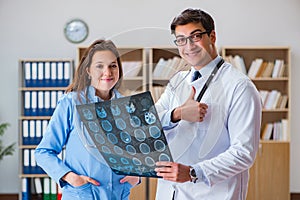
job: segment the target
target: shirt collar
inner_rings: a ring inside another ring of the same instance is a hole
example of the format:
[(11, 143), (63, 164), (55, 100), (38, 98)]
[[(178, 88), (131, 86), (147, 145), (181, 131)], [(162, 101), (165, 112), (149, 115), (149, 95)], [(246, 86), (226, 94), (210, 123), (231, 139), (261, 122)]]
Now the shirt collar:
[[(202, 77), (208, 77), (211, 73), (212, 71), (218, 63), (222, 58), (222, 57), (218, 55), (215, 59), (210, 62), (199, 70), (197, 70), (201, 73)], [(192, 66), (191, 69), (191, 74), (190, 72), (191, 76), (193, 75), (196, 70), (194, 66)]]
[[(89, 97), (90, 101), (95, 102), (100, 102), (104, 101), (104, 100), (97, 96), (96, 95), (96, 89), (92, 86), (88, 86), (87, 89), (88, 95), (88, 99)], [(120, 96), (121, 98), (121, 94), (115, 89), (113, 89), (112, 96), (110, 100), (119, 98)]]

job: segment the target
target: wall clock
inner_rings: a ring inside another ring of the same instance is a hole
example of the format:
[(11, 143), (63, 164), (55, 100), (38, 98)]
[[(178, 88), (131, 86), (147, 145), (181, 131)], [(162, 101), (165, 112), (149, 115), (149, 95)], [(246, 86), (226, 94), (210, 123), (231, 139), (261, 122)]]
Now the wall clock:
[(64, 28), (64, 33), (67, 40), (73, 43), (78, 43), (82, 42), (87, 38), (88, 34), (88, 27), (86, 23), (83, 20), (79, 19), (72, 19), (71, 21), (67, 22)]

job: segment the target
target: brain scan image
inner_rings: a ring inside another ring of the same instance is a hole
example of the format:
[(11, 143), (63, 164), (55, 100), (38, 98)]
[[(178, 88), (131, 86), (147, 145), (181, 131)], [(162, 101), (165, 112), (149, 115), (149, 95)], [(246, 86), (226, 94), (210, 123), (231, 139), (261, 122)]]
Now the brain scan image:
[(98, 107), (96, 110), (97, 116), (102, 119), (107, 117), (107, 114), (104, 108), (102, 107)]
[(137, 127), (141, 126), (141, 120), (136, 116), (132, 116), (130, 119), (130, 123), (132, 127)]
[(87, 109), (83, 109), (82, 111), (83, 115), (86, 120), (92, 120), (93, 118), (93, 112), (92, 114), (91, 110)]
[(112, 127), (111, 123), (107, 120), (103, 120), (102, 122), (101, 120), (101, 125), (103, 129), (107, 132), (108, 132), (112, 131)]
[(152, 124), (156, 122), (156, 117), (153, 113), (149, 112), (145, 112), (144, 115), (145, 120), (148, 124)]
[(125, 121), (123, 119), (119, 118), (115, 119), (115, 121), (116, 126), (119, 130), (123, 130), (126, 129), (126, 125), (127, 126)]
[(118, 105), (112, 105), (110, 109), (111, 109), (112, 114), (115, 116), (119, 116), (121, 113), (121, 111)]
[(133, 113), (136, 109), (134, 104), (132, 103), (134, 102), (129, 102), (124, 106), (126, 107), (126, 111), (129, 113)]
[(76, 107), (79, 113), (81, 120), (94, 143), (106, 162), (116, 174), (150, 177), (154, 177), (159, 178), (154, 170), (156, 161), (173, 161), (169, 147), (167, 142), (152, 98), (150, 92), (146, 92), (134, 95), (97, 103), (78, 105)]

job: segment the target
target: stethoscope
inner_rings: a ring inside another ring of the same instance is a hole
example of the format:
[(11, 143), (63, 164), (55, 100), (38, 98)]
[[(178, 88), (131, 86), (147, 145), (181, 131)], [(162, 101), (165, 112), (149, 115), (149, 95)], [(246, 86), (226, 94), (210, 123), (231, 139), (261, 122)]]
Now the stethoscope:
[[(221, 59), (217, 64), (211, 73), (201, 90), (196, 100), (199, 102), (200, 102), (209, 85), (216, 74), (224, 62), (224, 60), (222, 57)], [(172, 85), (170, 81), (169, 82), (170, 87), (172, 92), (175, 93), (175, 91), (179, 85), (183, 84), (182, 83), (191, 72), (191, 68), (182, 79), (174, 86)], [(176, 72), (170, 79), (171, 80), (176, 74), (180, 72), (180, 70)]]

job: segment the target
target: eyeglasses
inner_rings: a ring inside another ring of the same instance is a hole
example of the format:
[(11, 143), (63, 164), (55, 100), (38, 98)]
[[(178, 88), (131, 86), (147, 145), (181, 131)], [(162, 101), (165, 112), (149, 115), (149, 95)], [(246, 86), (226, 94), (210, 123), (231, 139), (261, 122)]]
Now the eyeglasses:
[(187, 41), (189, 38), (190, 42), (197, 42), (201, 40), (202, 39), (202, 35), (204, 34), (208, 34), (210, 32), (206, 31), (204, 32), (200, 32), (194, 33), (187, 37), (181, 36), (177, 37), (175, 41), (174, 39), (174, 43), (178, 46), (183, 46), (187, 44)]

